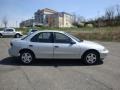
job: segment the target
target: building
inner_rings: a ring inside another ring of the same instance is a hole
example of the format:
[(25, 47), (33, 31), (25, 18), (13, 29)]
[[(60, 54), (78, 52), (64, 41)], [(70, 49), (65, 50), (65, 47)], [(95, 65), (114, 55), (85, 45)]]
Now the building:
[[(34, 21), (34, 25), (38, 26), (42, 25), (42, 26), (57, 27), (72, 27), (73, 17), (73, 16), (68, 13), (64, 12), (57, 12), (57, 11), (46, 8), (41, 10), (36, 10), (38, 11), (34, 13), (34, 19), (35, 17)], [(23, 26), (21, 27), (31, 25), (31, 20), (29, 21), (25, 20), (27, 21), (23, 21), (20, 26)]]
[(63, 22), (62, 26), (63, 25), (62, 27), (72, 27), (73, 20), (73, 16), (71, 14), (64, 12), (60, 13), (62, 14)]
[(48, 16), (50, 15), (54, 15), (52, 14), (56, 13), (56, 11), (46, 8), (45, 9), (39, 10), (37, 12), (36, 11), (34, 15), (35, 17), (35, 21), (37, 25), (41, 25), (48, 26)]
[(35, 20), (33, 19), (29, 19), (24, 21), (23, 20), (20, 24), (20, 27), (29, 27), (34, 26), (34, 24)]
[(64, 12), (57, 12), (57, 11), (46, 8), (45, 9), (39, 10), (36, 12), (35, 13), (35, 19), (36, 25), (42, 25), (52, 27), (72, 27), (73, 16), (68, 13)]
[(48, 19), (48, 25), (51, 27), (72, 27), (72, 23), (73, 19), (72, 15), (69, 14), (64, 12), (58, 12), (54, 14), (49, 16)]

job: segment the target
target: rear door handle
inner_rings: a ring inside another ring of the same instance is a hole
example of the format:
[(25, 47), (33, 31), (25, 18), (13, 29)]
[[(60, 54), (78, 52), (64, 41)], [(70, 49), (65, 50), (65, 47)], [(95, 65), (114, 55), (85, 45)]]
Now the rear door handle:
[(59, 46), (54, 46), (55, 48), (59, 48)]

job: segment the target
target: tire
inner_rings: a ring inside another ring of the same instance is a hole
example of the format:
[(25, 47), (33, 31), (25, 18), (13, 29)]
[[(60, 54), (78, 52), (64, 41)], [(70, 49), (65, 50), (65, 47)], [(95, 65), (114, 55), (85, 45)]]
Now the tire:
[(0, 32), (0, 38), (4, 37), (3, 36)]
[(16, 34), (15, 37), (16, 38), (20, 38), (21, 35), (20, 34)]
[(100, 57), (98, 52), (94, 51), (89, 51), (85, 53), (83, 57), (83, 63), (87, 65), (94, 65), (98, 63), (100, 61)]
[(23, 51), (25, 52), (21, 52), (20, 55), (20, 59), (22, 63), (28, 65), (32, 63), (35, 58), (34, 57), (33, 53), (32, 53), (29, 51)]

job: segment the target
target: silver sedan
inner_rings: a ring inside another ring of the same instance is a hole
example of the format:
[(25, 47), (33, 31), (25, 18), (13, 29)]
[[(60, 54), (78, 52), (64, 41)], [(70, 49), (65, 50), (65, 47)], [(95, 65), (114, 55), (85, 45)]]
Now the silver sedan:
[(10, 56), (19, 57), (22, 62), (22, 63), (27, 64), (31, 64), (35, 59), (39, 59), (43, 58), (48, 59), (78, 59), (83, 61), (83, 63), (90, 65), (91, 65), (95, 64), (101, 60), (103, 60), (107, 55), (109, 51), (103, 46), (99, 44), (92, 42), (84, 40), (81, 40), (65, 32), (61, 31), (56, 31), (50, 30), (52, 31), (46, 30), (42, 31), (38, 31), (23, 38), (17, 39), (12, 40), (10, 43), (11, 47), (8, 51), (9, 51)]

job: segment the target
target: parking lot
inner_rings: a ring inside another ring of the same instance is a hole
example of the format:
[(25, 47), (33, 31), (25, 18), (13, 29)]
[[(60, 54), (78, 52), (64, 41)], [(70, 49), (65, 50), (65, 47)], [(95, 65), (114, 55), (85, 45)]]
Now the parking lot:
[(16, 59), (9, 57), (8, 52), (8, 48), (10, 47), (9, 43), (11, 39), (9, 38), (0, 38), (0, 90), (120, 90), (120, 43), (114, 42), (102, 42), (96, 41), (99, 43), (103, 45), (108, 48), (110, 52), (108, 56), (104, 61), (103, 63), (101, 62), (100, 64), (91, 66), (86, 66), (82, 64), (81, 63), (80, 61), (76, 60), (51, 60), (38, 60), (34, 63), (31, 65), (27, 66), (23, 65)]

